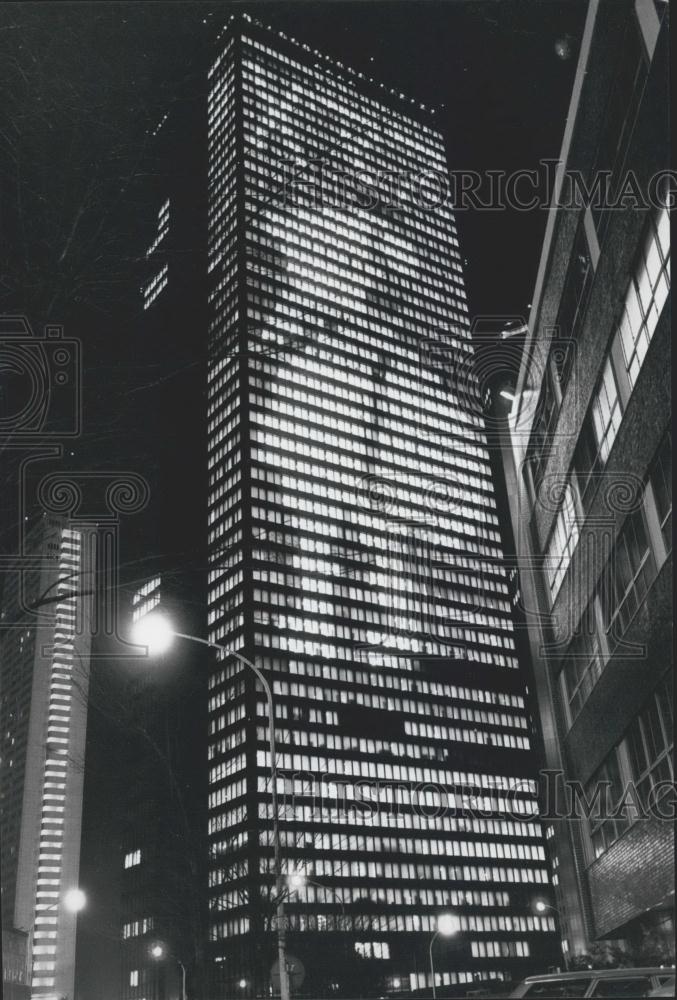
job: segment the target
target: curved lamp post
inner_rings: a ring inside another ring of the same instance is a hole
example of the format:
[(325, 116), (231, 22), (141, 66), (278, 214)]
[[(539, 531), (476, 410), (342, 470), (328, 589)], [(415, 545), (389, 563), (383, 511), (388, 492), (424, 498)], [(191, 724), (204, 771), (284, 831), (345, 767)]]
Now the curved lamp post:
[(263, 687), (267, 703), (269, 745), (271, 761), (270, 769), (273, 822), (274, 862), (277, 885), (277, 928), (278, 960), (280, 971), (280, 1000), (290, 1000), (289, 983), (286, 959), (286, 935), (284, 905), (284, 881), (282, 872), (277, 785), (277, 757), (276, 750), (274, 704), (271, 687), (261, 669), (244, 656), (210, 640), (176, 631), (167, 617), (159, 612), (150, 612), (136, 623), (133, 630), (133, 639), (136, 644), (147, 647), (148, 654), (162, 655), (170, 648), (175, 638), (179, 638), (215, 649), (233, 657), (253, 671)]
[(429, 960), (432, 983), (432, 994), (433, 1000), (436, 1000), (437, 995), (436, 991), (434, 962), (433, 953), (433, 946), (436, 940), (439, 936), (446, 937), (451, 937), (457, 934), (460, 929), (460, 921), (456, 915), (449, 913), (444, 913), (439, 916), (437, 920), (437, 929), (430, 939), (429, 950)]
[(184, 963), (176, 956), (167, 951), (162, 944), (157, 943), (151, 947), (150, 951), (151, 957), (158, 962), (166, 957), (172, 957), (181, 970), (181, 979), (182, 983), (181, 990), (181, 1000), (187, 1000), (186, 983), (186, 969)]
[(291, 892), (300, 892), (309, 884), (329, 892), (337, 899), (340, 905), (343, 918), (344, 928), (346, 923), (345, 904), (342, 894), (336, 889), (318, 882), (310, 878), (304, 872), (293, 872), (288, 876), (287, 883)]
[[(329, 892), (337, 899), (340, 905), (343, 923), (344, 934), (346, 930), (346, 922), (345, 901), (342, 894), (336, 889), (330, 886), (325, 885), (310, 878), (304, 872), (294, 871), (287, 877), (287, 882), (290, 892), (301, 892), (309, 884)], [(344, 959), (348, 962), (348, 942), (344, 935), (343, 946)]]
[(569, 968), (569, 964), (568, 955), (562, 946), (561, 932), (562, 916), (558, 908), (542, 899), (537, 899), (533, 905), (536, 912), (540, 914), (545, 914), (547, 910), (557, 914), (560, 926), (560, 944), (564, 966), (567, 972)]

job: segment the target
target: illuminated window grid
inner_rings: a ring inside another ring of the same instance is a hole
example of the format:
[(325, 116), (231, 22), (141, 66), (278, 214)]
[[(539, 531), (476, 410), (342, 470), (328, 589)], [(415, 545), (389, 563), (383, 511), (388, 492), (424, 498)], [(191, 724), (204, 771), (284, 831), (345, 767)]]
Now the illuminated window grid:
[[(438, 134), (321, 68), (307, 66), (252, 38), (239, 61), (237, 44), (219, 59), (212, 75), (211, 131), (210, 270), (212, 276), (210, 338), (210, 635), (234, 650), (253, 640), (256, 657), (274, 679), (282, 745), (306, 749), (304, 738), (322, 743), (340, 773), (369, 773), (387, 747), (340, 746), (337, 722), (307, 724), (308, 715), (351, 700), (384, 708), (387, 696), (405, 713), (407, 731), (402, 744), (423, 777), (437, 774), (451, 795), (466, 788), (440, 759), (450, 745), (469, 743), (526, 750), (524, 699), (509, 706), (493, 704), (496, 692), (480, 688), (473, 696), (483, 704), (481, 717), (460, 693), (428, 688), (419, 657), (427, 650), (504, 669), (517, 666), (489, 464), (481, 420), (467, 402), (477, 391), (470, 379), (457, 399), (448, 371), (424, 365), (422, 340), (441, 340), (467, 359), (470, 336), (457, 236), (450, 208), (380, 217), (334, 207), (319, 208), (301, 191), (292, 205), (270, 197), (284, 179), (280, 161), (310, 158), (322, 147), (338, 147), (333, 167), (354, 163), (366, 169), (445, 168), (444, 150)], [(253, 777), (243, 753), (248, 674), (239, 666), (223, 664), (210, 682), (210, 839), (232, 857), (247, 844), (247, 791), (258, 787), (262, 871), (271, 864), (270, 807), (263, 701), (259, 699), (259, 769)], [(520, 824), (520, 842), (504, 818), (505, 799), (486, 790), (495, 810), (486, 829), (482, 880), (542, 884), (548, 881), (539, 823)], [(215, 874), (211, 939), (225, 949), (250, 929), (243, 892)], [(435, 853), (446, 840), (432, 829), (414, 829), (410, 811), (374, 828), (374, 853), (396, 836), (400, 854)], [(432, 894), (417, 921), (388, 907), (373, 918), (385, 929), (424, 932), (433, 919)], [(304, 814), (300, 824), (282, 831), (285, 845), (307, 864), (298, 839), (326, 837), (323, 821)], [(368, 854), (349, 826), (326, 849), (337, 868)], [(369, 476), (397, 487), (382, 511), (361, 488)], [(293, 926), (318, 929), (315, 899), (289, 915)], [(309, 681), (317, 668), (342, 674), (338, 685)], [(435, 506), (429, 483), (433, 478), (454, 484)], [(242, 115), (242, 188), (237, 177), (237, 114)], [(501, 930), (521, 931), (515, 900)], [(250, 543), (253, 558), (243, 577), (239, 546)], [(524, 793), (524, 809), (536, 813), (535, 788)], [(471, 875), (472, 863), (451, 876), (459, 884)], [(420, 569), (404, 550), (419, 545)], [(519, 951), (497, 943), (492, 957)], [(400, 536), (394, 526), (399, 520), (414, 524)], [(246, 234), (245, 268), (236, 253)], [(394, 895), (404, 892), (396, 874), (390, 881)], [(243, 614), (243, 587), (254, 597)], [(429, 874), (424, 893), (440, 891)], [(296, 755), (316, 764), (319, 752)], [(468, 926), (481, 917), (471, 910)], [(246, 317), (241, 316), (246, 281)]]
[(58, 916), (52, 916), (63, 891), (61, 875), (64, 851), (69, 846), (62, 840), (68, 780), (68, 759), (70, 740), (71, 677), (73, 668), (74, 644), (77, 610), (77, 597), (68, 596), (72, 587), (71, 580), (81, 566), (81, 534), (70, 529), (62, 529), (60, 539), (58, 578), (56, 592), (59, 598), (55, 610), (54, 640), (47, 722), (47, 754), (43, 781), (41, 821), (38, 845), (38, 876), (36, 880), (33, 959), (31, 984), (35, 987), (54, 985), (59, 951)]

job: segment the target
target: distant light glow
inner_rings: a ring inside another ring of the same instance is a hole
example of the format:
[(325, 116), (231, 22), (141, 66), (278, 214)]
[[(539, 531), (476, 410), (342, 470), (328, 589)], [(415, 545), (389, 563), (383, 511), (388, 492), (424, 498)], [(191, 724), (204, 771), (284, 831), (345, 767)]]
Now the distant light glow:
[(155, 959), (161, 959), (164, 955), (164, 950), (163, 946), (159, 944), (156, 944), (151, 947), (150, 952), (151, 956)]
[(573, 50), (572, 40), (569, 35), (565, 35), (565, 36), (557, 40), (555, 44), (555, 51), (557, 55), (561, 60), (566, 61), (571, 58)]
[(306, 876), (301, 872), (292, 872), (288, 878), (288, 884), (291, 889), (297, 891), (303, 889), (307, 882)]
[(148, 655), (161, 655), (169, 649), (174, 639), (174, 633), (169, 619), (164, 614), (152, 612), (137, 621), (132, 630), (132, 639), (135, 644), (147, 647)]
[(73, 913), (77, 913), (85, 908), (87, 900), (84, 892), (80, 888), (75, 888), (68, 891), (64, 897), (64, 904), (67, 910)]
[(437, 929), (440, 935), (447, 937), (453, 936), (459, 932), (460, 928), (460, 922), (458, 917), (453, 914), (443, 914), (438, 918), (437, 925)]

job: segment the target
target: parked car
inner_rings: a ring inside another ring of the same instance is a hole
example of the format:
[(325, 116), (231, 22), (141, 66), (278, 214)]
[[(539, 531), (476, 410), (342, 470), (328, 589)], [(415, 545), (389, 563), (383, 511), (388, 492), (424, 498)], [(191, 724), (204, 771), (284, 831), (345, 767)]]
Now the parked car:
[[(533, 976), (526, 979), (509, 995), (513, 998), (521, 998), (551, 1000), (576, 1000), (580, 998), (626, 998), (626, 1000), (636, 1000), (653, 996), (674, 996), (674, 971), (669, 968), (649, 968), (594, 970)], [(669, 985), (673, 992), (663, 994), (652, 992)]]

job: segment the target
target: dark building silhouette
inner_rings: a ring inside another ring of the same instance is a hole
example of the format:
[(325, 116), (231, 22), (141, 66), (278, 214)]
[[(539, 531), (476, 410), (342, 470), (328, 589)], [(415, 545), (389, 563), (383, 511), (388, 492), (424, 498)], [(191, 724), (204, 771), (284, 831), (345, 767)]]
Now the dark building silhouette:
[[(134, 360), (139, 372), (132, 396), (130, 426), (139, 468), (149, 483), (151, 500), (146, 512), (128, 529), (122, 564), (126, 628), (151, 611), (168, 614), (178, 631), (204, 635), (206, 595), (204, 412), (205, 348), (205, 114), (201, 88), (190, 84), (182, 100), (152, 128), (143, 170), (146, 240), (139, 262), (140, 279)], [(165, 655), (122, 663), (129, 706), (128, 735), (123, 762), (125, 789), (119, 832), (121, 968), (123, 1000), (171, 1000), (180, 996), (183, 965), (192, 995), (205, 995), (202, 979), (206, 941), (206, 739), (207, 667), (201, 648), (179, 641)]]

